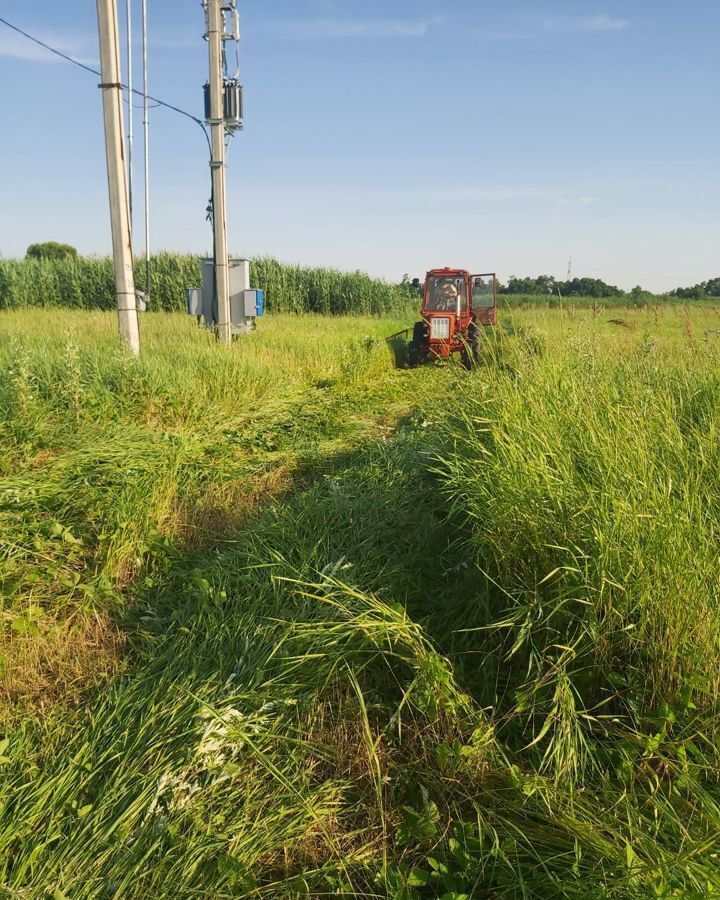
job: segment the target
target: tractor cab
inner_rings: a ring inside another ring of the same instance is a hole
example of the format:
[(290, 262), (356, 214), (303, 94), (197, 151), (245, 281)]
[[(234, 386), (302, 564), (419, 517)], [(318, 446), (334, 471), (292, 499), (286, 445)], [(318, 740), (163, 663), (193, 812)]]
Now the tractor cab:
[(422, 293), (421, 321), (416, 323), (413, 329), (413, 338), (409, 346), (409, 358), (411, 366), (419, 365), (429, 357), (448, 359), (452, 353), (459, 352), (465, 365), (469, 367), (477, 356), (482, 327), (495, 325), (497, 321), (496, 294), (496, 278), (494, 274), (473, 275), (469, 271), (445, 268), (428, 271)]

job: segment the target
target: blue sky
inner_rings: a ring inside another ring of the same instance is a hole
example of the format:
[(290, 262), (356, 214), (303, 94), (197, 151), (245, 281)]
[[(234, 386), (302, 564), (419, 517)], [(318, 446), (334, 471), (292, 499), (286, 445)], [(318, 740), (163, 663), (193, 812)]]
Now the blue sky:
[[(246, 129), (231, 142), (228, 177), (230, 246), (242, 255), (270, 254), (289, 261), (363, 269), (392, 279), (446, 264), (509, 275), (548, 273), (564, 277), (571, 256), (574, 274), (598, 276), (627, 288), (637, 283), (658, 291), (720, 275), (720, 119), (718, 115), (720, 6), (717, 0), (631, 0), (608, 2), (421, 0), (281, 0), (263, 3), (240, 0), (243, 32), (241, 77), (246, 91)], [(94, 77), (45, 54), (0, 25), (0, 254), (20, 256), (31, 241), (66, 240), (86, 253), (107, 253), (110, 246), (99, 90)], [(165, 110), (153, 110), (151, 138), (152, 242), (155, 248), (206, 252), (212, 239), (205, 218), (208, 188), (205, 142), (196, 126)], [(207, 64), (199, 0), (150, 0), (150, 92), (200, 115)], [(94, 0), (0, 0), (0, 15), (91, 64), (98, 58)], [(137, 241), (140, 248), (142, 204), (136, 204)], [(141, 172), (139, 140), (136, 191)]]

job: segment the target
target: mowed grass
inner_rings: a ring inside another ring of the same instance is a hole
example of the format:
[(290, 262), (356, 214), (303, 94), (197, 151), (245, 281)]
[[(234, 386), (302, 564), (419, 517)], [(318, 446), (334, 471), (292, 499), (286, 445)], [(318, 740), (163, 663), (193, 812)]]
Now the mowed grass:
[(639, 897), (720, 896), (718, 740), (720, 457), (720, 317), (716, 309), (506, 311), (470, 374), (453, 365), (404, 370), (384, 338), (409, 323), (390, 319), (271, 316), (228, 352), (181, 314), (142, 318), (143, 356), (134, 361), (118, 350), (112, 313), (6, 311), (0, 320), (0, 582), (3, 624), (0, 645), (0, 891), (9, 897)]

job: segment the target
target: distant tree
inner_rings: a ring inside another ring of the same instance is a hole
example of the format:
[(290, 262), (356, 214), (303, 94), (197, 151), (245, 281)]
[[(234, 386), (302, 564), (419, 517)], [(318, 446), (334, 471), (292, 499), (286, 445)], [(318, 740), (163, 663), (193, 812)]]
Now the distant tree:
[(642, 306), (651, 301), (654, 300), (654, 295), (637, 284), (627, 295), (632, 304), (638, 306)]
[(500, 292), (504, 294), (517, 294), (526, 292), (521, 289), (521, 282), (530, 282), (530, 279), (520, 279), (514, 276), (511, 276), (506, 285), (500, 285)]
[(538, 293), (543, 294), (555, 294), (557, 282), (553, 276), (545, 275), (541, 275), (536, 278), (535, 281)]
[(579, 278), (576, 277), (569, 281), (559, 282), (558, 286), (563, 297), (579, 296), (599, 298), (608, 297), (622, 296), (623, 292), (620, 288), (606, 283), (600, 279), (587, 277)]
[(559, 290), (562, 297), (580, 296), (597, 298), (622, 296), (624, 292), (620, 288), (606, 283), (600, 279), (586, 277), (573, 279), (569, 281), (557, 281), (553, 276), (542, 275), (535, 278), (527, 277), (521, 278), (511, 277), (506, 285), (501, 287), (500, 293), (507, 294), (520, 294), (540, 296), (556, 296)]
[(705, 292), (707, 296), (716, 297), (720, 297), (720, 277), (716, 277), (707, 281), (705, 284)]
[(680, 299), (702, 299), (706, 294), (706, 288), (708, 283), (701, 283), (690, 287), (680, 287), (672, 291), (670, 296), (674, 296)]
[(500, 293), (507, 294), (542, 295), (552, 294), (555, 290), (555, 279), (551, 276), (540, 276), (537, 278), (532, 278), (528, 277), (520, 278), (512, 276), (508, 281), (507, 285), (501, 286)]
[(26, 254), (26, 258), (33, 259), (76, 259), (78, 255), (76, 248), (68, 244), (60, 243), (53, 240), (48, 242), (31, 244), (27, 249)]

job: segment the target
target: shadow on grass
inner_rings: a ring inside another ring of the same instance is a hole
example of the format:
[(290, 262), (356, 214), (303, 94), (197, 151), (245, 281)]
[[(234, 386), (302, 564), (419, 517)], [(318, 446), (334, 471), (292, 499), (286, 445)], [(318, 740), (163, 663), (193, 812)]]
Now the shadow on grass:
[[(255, 610), (258, 619), (271, 616), (294, 617), (300, 612), (286, 590), (278, 588), (279, 577), (314, 582), (324, 573), (341, 571), (344, 582), (404, 609), (446, 656), (460, 664), (469, 646), (462, 629), (487, 625), (497, 612), (497, 598), (467, 556), (465, 527), (448, 517), (449, 509), (428, 466), (431, 443), (420, 417), (413, 412), (400, 420), (390, 439), (368, 440), (357, 450), (308, 454), (291, 469), (282, 464), (245, 483), (225, 487), (221, 493), (211, 493), (181, 512), (185, 526), (181, 542), (150, 549), (147, 575), (135, 592), (135, 603), (121, 626), (134, 637), (134, 646), (146, 663), (154, 655), (169, 652), (165, 639), (172, 632), (198, 628), (198, 615), (205, 628), (227, 632), (236, 616), (244, 617), (248, 604), (259, 605)], [(230, 677), (238, 651), (234, 640), (224, 648), (214, 646), (213, 663), (220, 678)], [(469, 656), (470, 665), (457, 670), (472, 693), (487, 683), (488, 657), (482, 668)], [(175, 666), (186, 652), (191, 668), (197, 664), (197, 648), (181, 637), (171, 652)], [(481, 689), (478, 699), (485, 703), (490, 695)]]
[(395, 366), (395, 368), (407, 368), (409, 364), (408, 342), (410, 337), (410, 329), (408, 332), (393, 336), (387, 339), (388, 346)]

